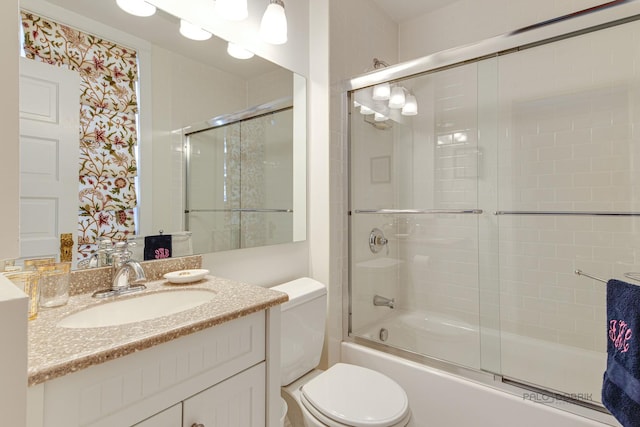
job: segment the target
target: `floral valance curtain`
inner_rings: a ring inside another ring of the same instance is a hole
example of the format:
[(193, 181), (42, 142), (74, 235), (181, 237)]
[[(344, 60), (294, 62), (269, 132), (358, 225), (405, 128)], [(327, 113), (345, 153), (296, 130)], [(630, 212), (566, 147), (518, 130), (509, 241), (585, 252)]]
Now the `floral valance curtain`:
[(136, 85), (138, 77), (136, 51), (52, 21), (23, 10), (21, 16), (24, 35), (24, 50), (27, 58), (78, 71), (81, 78), (79, 101), (80, 118), (79, 211), (78, 245), (79, 261), (87, 258), (95, 249), (97, 241), (104, 236), (116, 241), (126, 240), (127, 236), (135, 234), (134, 212), (137, 204), (135, 186), (137, 172), (136, 157), (137, 134), (136, 125), (137, 102)]

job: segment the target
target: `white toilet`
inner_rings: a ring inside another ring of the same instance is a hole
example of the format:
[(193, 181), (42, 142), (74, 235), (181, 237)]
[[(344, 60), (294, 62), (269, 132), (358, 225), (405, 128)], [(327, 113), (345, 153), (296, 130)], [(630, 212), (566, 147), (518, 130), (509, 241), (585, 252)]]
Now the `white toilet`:
[(282, 305), (281, 326), (281, 377), (282, 393), (289, 407), (288, 415), (294, 427), (299, 427), (303, 421), (305, 427), (403, 427), (407, 425), (411, 416), (406, 393), (396, 382), (381, 373), (354, 365), (339, 363), (324, 371), (315, 370), (320, 360), (324, 340), (326, 309), (326, 286), (310, 278), (302, 278), (271, 288), (288, 294), (290, 300)]

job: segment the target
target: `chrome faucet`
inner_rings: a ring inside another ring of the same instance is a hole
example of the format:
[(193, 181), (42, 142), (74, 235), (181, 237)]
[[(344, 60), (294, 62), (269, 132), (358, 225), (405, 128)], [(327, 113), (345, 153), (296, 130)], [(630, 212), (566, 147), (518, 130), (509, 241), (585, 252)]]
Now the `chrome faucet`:
[(393, 309), (395, 305), (395, 299), (393, 298), (390, 299), (379, 295), (375, 295), (373, 299), (373, 305), (376, 306), (385, 306), (391, 308), (389, 309)]
[[(121, 295), (139, 291), (146, 289), (146, 287), (143, 283), (147, 281), (143, 268), (138, 261), (131, 259), (131, 252), (128, 248), (129, 243), (125, 242), (117, 242), (112, 255), (112, 284), (110, 289), (101, 290), (94, 293), (93, 297), (102, 298)], [(132, 274), (134, 280), (130, 280)]]

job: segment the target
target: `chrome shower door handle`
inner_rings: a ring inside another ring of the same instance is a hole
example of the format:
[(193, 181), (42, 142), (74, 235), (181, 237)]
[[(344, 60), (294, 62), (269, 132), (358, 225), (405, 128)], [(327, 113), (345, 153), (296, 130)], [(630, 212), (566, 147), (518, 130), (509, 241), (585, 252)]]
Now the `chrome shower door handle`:
[(386, 254), (388, 255), (389, 251), (388, 244), (388, 239), (384, 235), (384, 234), (381, 230), (377, 228), (373, 228), (370, 234), (369, 239), (369, 247), (372, 253), (378, 253), (384, 247), (386, 247)]

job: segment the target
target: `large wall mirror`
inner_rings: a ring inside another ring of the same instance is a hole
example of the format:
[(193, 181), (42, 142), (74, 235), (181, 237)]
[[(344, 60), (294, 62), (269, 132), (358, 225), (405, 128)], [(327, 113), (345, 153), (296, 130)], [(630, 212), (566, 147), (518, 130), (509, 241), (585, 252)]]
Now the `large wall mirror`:
[[(137, 193), (136, 232), (126, 237), (144, 246), (146, 237), (162, 233), (174, 237), (177, 256), (301, 241), (306, 239), (306, 81), (303, 77), (257, 56), (243, 60), (227, 55), (227, 42), (214, 36), (206, 41), (189, 40), (179, 34), (179, 19), (160, 10), (153, 16), (143, 18), (129, 15), (119, 9), (114, 0), (24, 0), (21, 5), (23, 9), (63, 24), (133, 48), (126, 40), (142, 41), (143, 46), (138, 53), (138, 132), (136, 189)], [(33, 253), (41, 257), (47, 253)]]

